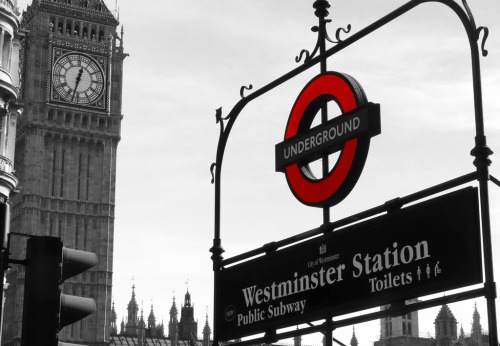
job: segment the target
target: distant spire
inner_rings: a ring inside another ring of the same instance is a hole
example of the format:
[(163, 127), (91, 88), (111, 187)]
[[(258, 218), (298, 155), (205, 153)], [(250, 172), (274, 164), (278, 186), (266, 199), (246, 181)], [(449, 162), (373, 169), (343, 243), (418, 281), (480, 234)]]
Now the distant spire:
[(350, 343), (351, 346), (358, 346), (358, 341), (355, 334), (355, 328), (353, 325), (353, 332), (352, 337)]
[(178, 312), (175, 301), (175, 297), (174, 295), (172, 306), (170, 310), (170, 319), (168, 327), (168, 337), (170, 341), (174, 344), (176, 344), (178, 339), (178, 322), (177, 315), (178, 317)]
[(474, 346), (482, 346), (482, 327), (480, 321), (480, 317), (479, 313), (477, 309), (477, 303), (475, 303), (474, 306), (473, 318), (471, 332), (471, 344)]
[(133, 336), (137, 335), (137, 331), (138, 311), (138, 305), (136, 300), (135, 289), (135, 284), (133, 284), (132, 287), (132, 294), (131, 298), (127, 307), (128, 315), (126, 326), (126, 334), (129, 335)]
[(125, 332), (125, 325), (124, 318), (122, 315), (122, 320), (120, 328), (120, 334), (124, 334)]
[(185, 306), (190, 307), (191, 305), (191, 298), (188, 288), (185, 295), (184, 307)]
[(143, 303), (141, 300), (141, 313), (139, 323), (139, 327), (144, 327), (145, 325), (143, 314)]
[(141, 300), (141, 314), (139, 322), (138, 333), (138, 346), (143, 346), (144, 344), (145, 330), (145, 324), (143, 316), (143, 303)]
[(156, 326), (156, 321), (155, 316), (153, 310), (153, 304), (151, 304), (151, 310), (148, 319), (148, 329), (154, 329)]
[(208, 320), (208, 305), (207, 308), (205, 325), (203, 329), (203, 346), (209, 346), (211, 345), (210, 340), (211, 331)]
[(115, 323), (116, 323), (117, 316), (116, 313), (115, 307), (115, 303), (113, 300), (112, 306), (111, 317), (111, 321)]

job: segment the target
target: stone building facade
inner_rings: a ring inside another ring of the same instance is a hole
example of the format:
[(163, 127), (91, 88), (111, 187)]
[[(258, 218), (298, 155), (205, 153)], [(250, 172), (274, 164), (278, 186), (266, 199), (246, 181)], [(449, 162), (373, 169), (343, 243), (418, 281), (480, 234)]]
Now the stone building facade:
[[(118, 32), (118, 21), (102, 0), (34, 0), (22, 15), (21, 26), (27, 32), (20, 46), (20, 82), (19, 97), (24, 101), (24, 111), (17, 128), (15, 167), (21, 190), (12, 200), (11, 231), (29, 235), (61, 237), (66, 247), (97, 253), (98, 265), (90, 270), (67, 280), (63, 286), (63, 293), (93, 298), (97, 305), (96, 313), (61, 330), (58, 337), (61, 341), (92, 345), (109, 345), (110, 331), (116, 167), (117, 147), (120, 137), (122, 97), (123, 62), (126, 55), (123, 46), (123, 30)], [(24, 267), (13, 265), (7, 274), (8, 288), (6, 294), (2, 345), (20, 345), (23, 303)], [(11, 258), (23, 259), (25, 255), (26, 238), (12, 237), (10, 246)]]
[(191, 301), (191, 295), (187, 289), (184, 299), (184, 303), (181, 306), (181, 314), (179, 320), (177, 307), (174, 296), (169, 315), (168, 326), (165, 326), (163, 321), (157, 322), (152, 304), (149, 315), (146, 322), (142, 307), (139, 315), (139, 307), (136, 300), (135, 290), (135, 286), (132, 286), (132, 295), (127, 307), (127, 320), (122, 319), (119, 332), (116, 320), (117, 320), (116, 312), (113, 306), (111, 327), (112, 325), (112, 331), (110, 345), (136, 345), (140, 346), (149, 345), (180, 346), (211, 346), (211, 331), (208, 321), (208, 315), (207, 315), (201, 338), (198, 337), (198, 323), (194, 318), (194, 307)]
[(435, 337), (420, 337), (418, 327), (418, 312), (413, 312), (407, 315), (393, 318), (385, 318), (380, 321), (381, 327), (381, 335), (379, 340), (374, 342), (374, 346), (489, 346), (489, 342), (488, 335), (483, 331), (480, 320), (480, 316), (475, 305), (472, 317), (470, 334), (466, 334), (462, 326), (458, 330), (458, 322), (448, 305), (443, 305), (439, 311), (434, 321), (435, 329)]
[(19, 97), (19, 50), (25, 33), (20, 27), (20, 16), (16, 0), (2, 0), (0, 4), (0, 245), (0, 267), (2, 271), (1, 280), (2, 286), (2, 299), (0, 299), (0, 331), (2, 325), (4, 306), (4, 292), (8, 285), (4, 283), (4, 269), (8, 263), (3, 263), (7, 249), (7, 242), (10, 225), (10, 199), (12, 194), (16, 192), (18, 185), (18, 179), (15, 175), (14, 165), (16, 132), (17, 123), (23, 109)]

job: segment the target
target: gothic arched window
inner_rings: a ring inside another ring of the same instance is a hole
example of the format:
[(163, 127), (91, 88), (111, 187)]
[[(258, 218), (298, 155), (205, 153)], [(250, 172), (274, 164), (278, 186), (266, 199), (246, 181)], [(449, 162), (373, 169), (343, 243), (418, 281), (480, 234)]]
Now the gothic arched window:
[(72, 33), (71, 26), (72, 22), (71, 21), (67, 21), (66, 24), (66, 29), (65, 33), (68, 35), (71, 35)]
[(88, 38), (88, 25), (86, 24), (84, 24), (83, 29), (83, 38)]
[(80, 124), (80, 116), (79, 114), (75, 114), (73, 118), (73, 126), (78, 127)]
[(53, 32), (55, 32), (56, 28), (56, 21), (55, 17), (51, 17), (50, 20), (50, 26), (52, 27), (49, 29)]
[(80, 24), (79, 22), (75, 22), (74, 27), (73, 35), (79, 37), (80, 35)]
[(68, 126), (71, 122), (71, 115), (70, 113), (66, 113), (65, 116), (65, 124), (68, 124)]
[(50, 109), (48, 113), (48, 121), (54, 121), (55, 117), (55, 111), (52, 109)]
[(63, 28), (64, 24), (62, 19), (59, 19), (57, 29), (60, 34), (64, 33), (63, 32)]

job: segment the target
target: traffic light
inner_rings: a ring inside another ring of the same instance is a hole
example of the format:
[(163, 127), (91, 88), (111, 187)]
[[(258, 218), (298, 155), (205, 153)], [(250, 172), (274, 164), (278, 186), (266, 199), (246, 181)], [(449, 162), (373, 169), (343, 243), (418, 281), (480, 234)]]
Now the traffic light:
[(58, 346), (57, 334), (63, 327), (73, 323), (95, 312), (96, 307), (94, 299), (61, 294), (60, 285), (67, 279), (85, 271), (97, 264), (97, 257), (95, 253), (65, 248), (60, 238), (43, 236), (33, 236), (27, 240), (25, 285), (22, 330), (22, 346)]

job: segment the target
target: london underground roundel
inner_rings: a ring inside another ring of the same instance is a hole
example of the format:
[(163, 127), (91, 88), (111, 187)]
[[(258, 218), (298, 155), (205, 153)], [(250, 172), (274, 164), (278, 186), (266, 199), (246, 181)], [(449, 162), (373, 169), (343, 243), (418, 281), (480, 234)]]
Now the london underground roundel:
[[(370, 143), (370, 137), (380, 133), (380, 112), (378, 104), (368, 103), (364, 91), (356, 80), (348, 75), (334, 72), (329, 72), (320, 75), (311, 80), (302, 91), (295, 102), (289, 117), (286, 129), (284, 142), (276, 145), (276, 170), (284, 172), (290, 188), (297, 199), (306, 205), (320, 207), (336, 205), (348, 195), (356, 183), (361, 173), (365, 163)], [(308, 163), (340, 150), (337, 162), (327, 175), (319, 179), (315, 177), (310, 168)], [(312, 122), (321, 108), (331, 101), (336, 102), (341, 110), (342, 114), (324, 124), (311, 128)]]

